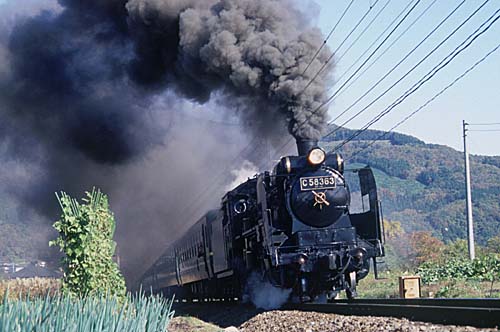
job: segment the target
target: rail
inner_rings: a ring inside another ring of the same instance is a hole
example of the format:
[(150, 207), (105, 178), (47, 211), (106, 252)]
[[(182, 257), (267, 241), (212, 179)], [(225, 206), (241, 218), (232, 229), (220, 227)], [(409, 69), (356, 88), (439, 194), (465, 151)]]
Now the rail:
[(286, 305), (285, 309), (289, 309), (348, 315), (375, 316), (385, 316), (402, 318), (406, 318), (410, 320), (449, 325), (466, 325), (485, 328), (488, 327), (500, 327), (500, 299), (356, 299), (354, 300), (337, 300), (332, 303), (322, 304), (315, 303), (295, 304)]

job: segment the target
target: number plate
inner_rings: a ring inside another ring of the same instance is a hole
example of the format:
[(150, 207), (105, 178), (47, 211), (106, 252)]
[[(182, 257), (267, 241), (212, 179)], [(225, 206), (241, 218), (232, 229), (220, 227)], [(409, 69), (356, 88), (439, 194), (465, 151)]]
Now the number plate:
[(319, 176), (315, 177), (303, 177), (299, 179), (300, 183), (300, 187), (301, 191), (313, 190), (326, 189), (331, 189), (335, 188), (336, 183), (335, 181), (335, 177), (333, 176)]

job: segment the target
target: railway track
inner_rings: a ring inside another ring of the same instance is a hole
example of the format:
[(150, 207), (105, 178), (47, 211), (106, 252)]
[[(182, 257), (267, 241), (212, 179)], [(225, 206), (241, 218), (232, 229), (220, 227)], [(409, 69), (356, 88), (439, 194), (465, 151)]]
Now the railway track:
[(298, 304), (289, 304), (283, 309), (289, 309), (305, 311), (312, 311), (326, 313), (335, 313), (345, 315), (376, 316), (386, 316), (391, 317), (406, 318), (410, 320), (449, 325), (468, 325), (478, 327), (500, 327), (500, 299), (358, 299), (356, 300), (338, 300), (333, 303), (323, 304), (314, 303)]

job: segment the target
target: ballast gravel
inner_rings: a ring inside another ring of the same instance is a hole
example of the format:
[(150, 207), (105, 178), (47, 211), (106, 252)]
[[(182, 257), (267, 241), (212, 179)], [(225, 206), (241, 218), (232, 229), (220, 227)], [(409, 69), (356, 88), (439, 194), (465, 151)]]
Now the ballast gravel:
[(332, 332), (336, 331), (341, 332), (363, 332), (382, 331), (413, 332), (428, 332), (426, 331), (446, 332), (451, 331), (456, 332), (499, 331), (495, 329), (481, 329), (468, 326), (462, 326), (440, 325), (410, 321), (406, 319), (402, 319), (387, 317), (359, 316), (348, 316), (310, 312), (296, 311), (284, 311), (277, 310), (260, 313), (242, 324), (237, 330), (241, 332)]

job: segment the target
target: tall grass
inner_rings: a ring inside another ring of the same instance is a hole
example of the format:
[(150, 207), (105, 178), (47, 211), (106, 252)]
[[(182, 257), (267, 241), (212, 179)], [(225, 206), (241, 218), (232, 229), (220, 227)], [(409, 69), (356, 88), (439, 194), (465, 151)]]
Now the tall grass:
[(82, 299), (73, 299), (68, 296), (58, 296), (53, 297), (19, 300), (12, 300), (6, 295), (3, 302), (0, 306), (0, 332), (26, 332), (30, 331), (45, 332), (109, 332), (113, 331), (128, 332), (162, 332), (167, 331), (167, 325), (173, 315), (171, 308), (172, 302), (159, 297), (146, 297), (142, 295), (132, 297), (125, 301), (118, 300), (114, 297), (90, 297)]
[(8, 294), (10, 299), (17, 299), (29, 297), (29, 298), (34, 299), (40, 297), (55, 296), (59, 293), (61, 284), (60, 279), (42, 278), (25, 278), (21, 279), (0, 280), (0, 303), (3, 302), (4, 297), (8, 288)]

